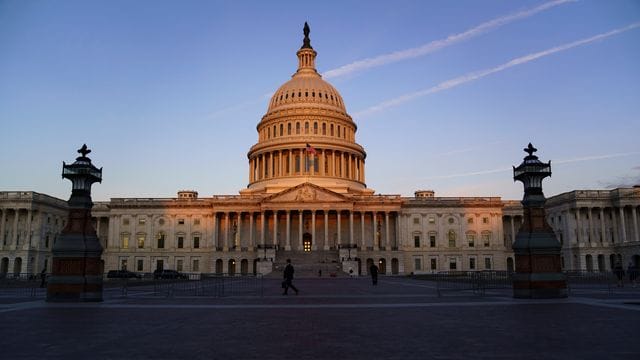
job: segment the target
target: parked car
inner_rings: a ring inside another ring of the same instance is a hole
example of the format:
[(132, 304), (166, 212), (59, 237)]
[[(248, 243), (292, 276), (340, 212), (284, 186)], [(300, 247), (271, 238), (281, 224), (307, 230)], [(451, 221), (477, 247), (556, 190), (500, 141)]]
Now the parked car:
[(136, 278), (138, 279), (143, 277), (139, 274), (126, 270), (112, 270), (107, 273), (107, 278)]
[(155, 270), (154, 273), (154, 279), (188, 279), (188, 276), (179, 272), (175, 270), (168, 270), (164, 269), (166, 270)]

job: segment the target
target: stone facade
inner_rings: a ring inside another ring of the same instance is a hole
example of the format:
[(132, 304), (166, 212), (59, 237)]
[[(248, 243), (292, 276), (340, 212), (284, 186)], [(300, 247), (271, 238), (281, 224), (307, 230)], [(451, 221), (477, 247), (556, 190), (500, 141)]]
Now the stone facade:
[(609, 190), (577, 190), (557, 195), (549, 198), (546, 205), (548, 219), (562, 245), (562, 259), (564, 268), (601, 271), (610, 269), (619, 261), (625, 268), (630, 261), (640, 266), (640, 235), (639, 231), (640, 199), (640, 187)]
[(33, 274), (39, 272), (45, 267), (49, 272), (51, 268), (51, 251), (53, 244), (66, 224), (68, 212), (66, 201), (32, 191), (13, 191), (11, 192), (0, 192), (0, 274), (10, 273), (14, 274), (25, 273)]

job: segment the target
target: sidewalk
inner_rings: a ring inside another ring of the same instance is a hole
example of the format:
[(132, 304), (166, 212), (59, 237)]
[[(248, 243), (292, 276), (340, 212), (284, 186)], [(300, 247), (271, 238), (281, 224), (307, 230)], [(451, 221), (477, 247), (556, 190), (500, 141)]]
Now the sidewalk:
[(454, 293), (438, 298), (433, 283), (402, 278), (383, 278), (375, 288), (367, 278), (313, 279), (293, 280), (301, 295), (282, 296), (279, 279), (265, 280), (264, 296), (227, 297), (223, 298), (130, 296), (123, 298), (116, 292), (105, 293), (105, 302), (97, 304), (49, 304), (39, 300), (0, 304), (0, 347), (5, 358), (136, 358), (277, 359), (306, 358), (333, 359), (470, 359), (573, 359), (637, 359), (640, 355), (640, 343), (637, 339), (640, 323), (640, 292), (605, 295), (589, 290), (566, 299), (548, 300), (515, 300), (509, 290), (492, 290), (480, 297), (468, 292)]

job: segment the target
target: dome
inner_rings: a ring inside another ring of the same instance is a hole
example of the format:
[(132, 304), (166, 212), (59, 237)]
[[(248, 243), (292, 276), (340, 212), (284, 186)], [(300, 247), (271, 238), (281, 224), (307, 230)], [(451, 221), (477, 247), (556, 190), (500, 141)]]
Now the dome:
[(293, 75), (292, 79), (285, 83), (274, 93), (269, 104), (268, 113), (273, 111), (282, 110), (304, 104), (307, 107), (315, 105), (324, 108), (341, 112), (346, 114), (346, 110), (342, 98), (336, 89), (327, 82), (323, 80), (319, 74), (315, 73), (301, 73), (298, 71)]

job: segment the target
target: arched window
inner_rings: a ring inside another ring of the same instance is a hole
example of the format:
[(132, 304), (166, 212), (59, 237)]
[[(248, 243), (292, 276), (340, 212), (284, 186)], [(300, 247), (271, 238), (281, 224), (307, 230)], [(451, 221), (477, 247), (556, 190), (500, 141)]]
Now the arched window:
[(267, 128), (267, 139), (270, 139), (271, 133), (271, 129), (269, 128)]
[(450, 247), (455, 247), (456, 245), (456, 232), (453, 230), (449, 230), (448, 235), (449, 248)]
[(337, 127), (337, 136), (338, 138), (341, 137), (341, 127), (339, 124)]
[(309, 134), (309, 122), (307, 122), (309, 121), (305, 122), (305, 134)]
[(163, 249), (165, 245), (165, 240), (166, 236), (164, 232), (158, 232), (156, 237), (157, 243), (157, 248), (159, 249)]
[(296, 122), (296, 134), (300, 134), (300, 122)]
[(484, 248), (485, 247), (490, 247), (491, 239), (492, 235), (490, 231), (483, 231), (481, 235), (482, 240)]
[(318, 123), (316, 122), (314, 122), (314, 127), (313, 132), (314, 134), (318, 134)]
[(287, 135), (291, 135), (291, 123), (288, 123), (287, 126)]
[(273, 125), (273, 137), (276, 137), (277, 136), (276, 125)]
[(322, 126), (322, 135), (326, 135), (326, 123), (323, 123)]
[(330, 136), (334, 136), (334, 125), (332, 124), (330, 124)]
[(280, 124), (280, 136), (283, 136), (283, 132), (284, 128), (283, 124)]

